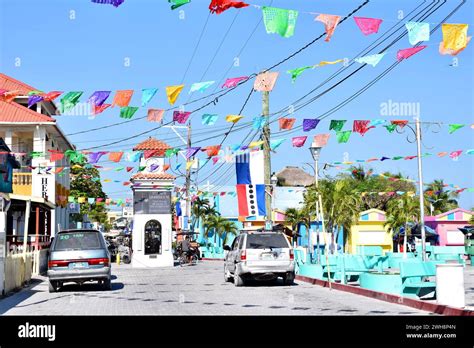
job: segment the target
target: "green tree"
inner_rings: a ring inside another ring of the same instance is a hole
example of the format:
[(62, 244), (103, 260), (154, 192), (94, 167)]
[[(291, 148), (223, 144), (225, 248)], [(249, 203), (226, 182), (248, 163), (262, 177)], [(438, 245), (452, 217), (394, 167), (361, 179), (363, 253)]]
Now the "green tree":
[(206, 213), (208, 213), (210, 209), (211, 209), (209, 200), (198, 197), (192, 202), (191, 213), (192, 217), (191, 230), (194, 231), (196, 224), (196, 222), (199, 227), (199, 223), (206, 217)]
[[(95, 168), (86, 165), (82, 167), (72, 167), (71, 170), (70, 196), (77, 198), (82, 197), (87, 197), (85, 202), (80, 204), (80, 214), (72, 214), (71, 217), (72, 221), (77, 222), (82, 221), (83, 215), (87, 214), (90, 220), (104, 225), (107, 221), (107, 210), (104, 203), (107, 197), (102, 188), (99, 171)], [(103, 199), (102, 203), (96, 204), (96, 198), (101, 198)], [(94, 203), (89, 203), (87, 198), (94, 198)]]
[(411, 230), (407, 227), (409, 222), (418, 223), (420, 216), (420, 211), (418, 201), (416, 196), (412, 196), (405, 194), (392, 200), (389, 203), (387, 211), (387, 219), (384, 225), (388, 227), (388, 231), (394, 233), (398, 233), (403, 226), (405, 231), (404, 235), (403, 248), (404, 258), (406, 258), (407, 244), (407, 240)]
[(216, 246), (217, 240), (217, 236), (223, 239), (223, 244), (226, 244), (227, 239), (230, 234), (235, 235), (238, 233), (238, 228), (233, 222), (226, 219), (219, 215), (209, 215), (204, 221), (203, 225), (204, 229), (204, 236), (207, 240), (212, 229), (214, 233), (214, 243)]
[[(355, 190), (350, 179), (346, 177), (344, 178), (328, 179), (320, 180), (318, 191), (313, 187), (309, 188), (305, 197), (305, 209), (311, 213), (316, 211), (315, 207), (317, 198), (317, 193), (321, 194), (323, 210), (327, 231), (332, 234), (333, 242), (337, 239), (340, 230), (342, 227), (346, 240), (350, 234), (351, 226), (357, 222), (360, 211), (361, 204), (360, 193)], [(312, 218), (310, 213), (307, 214)]]
[(437, 215), (456, 208), (458, 207), (458, 203), (457, 199), (459, 194), (453, 191), (446, 191), (444, 181), (440, 179), (427, 184), (425, 191), (425, 200), (427, 203), (427, 210), (433, 215)]

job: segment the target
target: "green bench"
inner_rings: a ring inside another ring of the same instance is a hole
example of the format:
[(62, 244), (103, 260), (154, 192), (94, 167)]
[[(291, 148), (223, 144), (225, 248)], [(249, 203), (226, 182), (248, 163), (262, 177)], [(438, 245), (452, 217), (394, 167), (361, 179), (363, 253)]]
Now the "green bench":
[(441, 263), (434, 261), (427, 261), (423, 262), (418, 259), (412, 259), (408, 260), (400, 261), (400, 275), (402, 283), (401, 295), (407, 297), (420, 298), (436, 290), (436, 283), (431, 281), (425, 281), (425, 278), (436, 276), (436, 264)]
[(380, 246), (359, 246), (361, 245), (357, 246), (357, 253), (358, 255), (369, 256), (382, 256), (383, 254), (383, 248)]
[(321, 257), (322, 277), (322, 279), (326, 280), (331, 279), (331, 280), (335, 280), (337, 275), (339, 274), (340, 270), (338, 266), (339, 265), (338, 260), (339, 255), (327, 255), (327, 260), (325, 255)]
[(433, 259), (437, 261), (455, 261), (459, 263), (464, 265), (465, 261), (463, 257), (466, 253), (466, 249), (465, 246), (432, 246)]
[[(433, 250), (434, 246), (427, 243), (425, 248), (427, 257), (427, 260), (434, 260), (433, 254)], [(416, 252), (416, 256), (418, 259), (422, 259), (422, 247), (421, 245), (417, 245), (415, 248)]]

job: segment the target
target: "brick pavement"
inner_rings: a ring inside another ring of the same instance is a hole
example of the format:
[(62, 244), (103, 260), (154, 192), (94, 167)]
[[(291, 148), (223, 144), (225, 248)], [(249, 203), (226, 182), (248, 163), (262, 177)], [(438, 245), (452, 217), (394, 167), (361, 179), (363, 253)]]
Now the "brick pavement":
[(102, 291), (97, 285), (92, 283), (79, 286), (72, 283), (66, 284), (60, 292), (49, 294), (47, 288), (47, 278), (41, 277), (36, 284), (0, 301), (0, 314), (7, 315), (211, 315), (215, 314), (230, 315), (424, 315), (432, 314), (401, 305), (389, 303), (339, 291), (311, 285), (304, 282), (298, 282), (292, 286), (285, 286), (281, 283), (258, 283), (237, 289), (232, 283), (225, 283), (223, 279), (223, 261), (204, 261), (196, 266), (155, 269), (135, 269), (127, 265), (113, 266), (112, 291)]

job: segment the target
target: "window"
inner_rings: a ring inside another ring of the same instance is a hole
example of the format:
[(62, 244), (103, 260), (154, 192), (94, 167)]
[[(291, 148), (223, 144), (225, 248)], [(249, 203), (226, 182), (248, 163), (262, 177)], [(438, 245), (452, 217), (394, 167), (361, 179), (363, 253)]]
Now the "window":
[(145, 225), (144, 233), (145, 235), (145, 255), (156, 254), (161, 254), (162, 236), (162, 228), (160, 223), (156, 220), (149, 220)]
[(281, 234), (269, 233), (259, 233), (257, 234), (251, 234), (247, 235), (247, 240), (246, 245), (247, 249), (257, 249), (278, 248), (289, 248), (289, 245), (285, 236)]
[(54, 251), (69, 250), (80, 250), (101, 249), (102, 247), (99, 238), (99, 234), (96, 232), (83, 232), (79, 231), (77, 232), (65, 233), (61, 233), (57, 236), (56, 241), (54, 247)]
[(235, 250), (237, 248), (238, 242), (238, 241), (240, 237), (236, 237), (233, 242), (231, 248), (233, 250)]

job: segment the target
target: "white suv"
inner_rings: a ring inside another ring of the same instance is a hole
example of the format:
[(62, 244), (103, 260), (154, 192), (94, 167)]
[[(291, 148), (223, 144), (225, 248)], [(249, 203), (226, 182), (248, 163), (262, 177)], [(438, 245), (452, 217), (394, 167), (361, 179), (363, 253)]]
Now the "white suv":
[(224, 249), (226, 252), (224, 264), (224, 278), (226, 282), (233, 278), (235, 286), (242, 286), (247, 279), (264, 280), (270, 280), (282, 277), (285, 285), (289, 285), (293, 284), (295, 276), (295, 271), (294, 254), (293, 249), (286, 236), (280, 232), (264, 232), (256, 231), (254, 232), (242, 232), (235, 238), (231, 247), (225, 244)]

